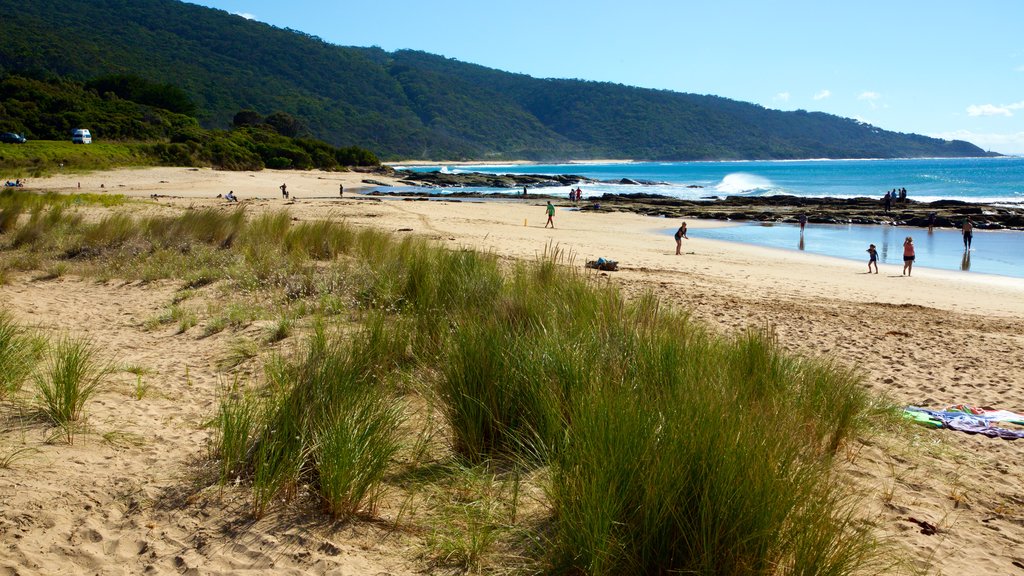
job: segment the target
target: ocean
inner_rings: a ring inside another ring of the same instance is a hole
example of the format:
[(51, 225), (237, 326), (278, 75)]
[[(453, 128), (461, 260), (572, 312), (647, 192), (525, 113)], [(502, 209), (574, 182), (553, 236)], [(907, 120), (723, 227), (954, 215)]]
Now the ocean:
[[(537, 174), (572, 174), (606, 182), (582, 185), (585, 197), (607, 193), (645, 192), (683, 199), (699, 199), (713, 196), (746, 195), (750, 196), (787, 194), (810, 197), (880, 197), (893, 188), (906, 188), (910, 199), (922, 201), (949, 199), (987, 203), (1024, 202), (1024, 157), (1002, 157), (993, 158), (862, 160), (743, 161), (731, 162), (649, 162), (598, 164), (551, 164), (458, 166), (428, 165), (411, 167), (416, 171), (429, 171)], [(538, 189), (538, 192), (555, 195), (568, 194), (569, 187)], [(616, 183), (624, 178), (658, 184), (640, 186)], [(506, 189), (470, 189), (485, 192), (510, 192)]]
[[(547, 164), (468, 166), (416, 166), (415, 171), (430, 171), (541, 174), (574, 174), (604, 182), (581, 185), (585, 198), (608, 193), (643, 192), (694, 200), (731, 195), (759, 196), (785, 194), (807, 197), (881, 197), (889, 190), (906, 187), (909, 199), (921, 201), (948, 199), (994, 204), (1024, 204), (1024, 157), (965, 159), (829, 160), (775, 161), (577, 164)], [(691, 236), (795, 250), (861, 261), (866, 268), (866, 247), (873, 242), (878, 248), (881, 264), (902, 267), (902, 241), (907, 236), (914, 236), (917, 254), (915, 266), (1024, 278), (1024, 232), (975, 230), (973, 250), (965, 253), (959, 230), (907, 228), (886, 225), (864, 226), (808, 225), (802, 241), (797, 227), (785, 224), (763, 225), (741, 222), (734, 226), (690, 231)], [(569, 187), (536, 189), (538, 193), (567, 196)], [(641, 186), (617, 183), (623, 179), (657, 183)], [(507, 194), (509, 189), (473, 189), (460, 189)], [(678, 225), (674, 223), (663, 232), (670, 236)]]

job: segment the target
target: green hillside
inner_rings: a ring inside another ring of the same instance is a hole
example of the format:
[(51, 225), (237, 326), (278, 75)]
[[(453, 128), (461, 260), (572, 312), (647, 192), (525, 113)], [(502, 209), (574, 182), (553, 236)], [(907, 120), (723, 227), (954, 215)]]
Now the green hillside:
[[(303, 133), (337, 146), (362, 146), (388, 158), (506, 159), (556, 159), (610, 157), (669, 160), (749, 158), (980, 156), (984, 151), (968, 143), (884, 131), (858, 122), (820, 113), (782, 112), (721, 98), (582, 81), (540, 79), (499, 71), (419, 52), (335, 46), (299, 32), (274, 27), (219, 11), (171, 0), (0, 0), (6, 34), (0, 46), (0, 75), (16, 74), (38, 79), (66, 78), (90, 85), (102, 96), (95, 79), (114, 74), (131, 74), (181, 89), (195, 108), (193, 112), (205, 128), (227, 128), (238, 111), (250, 108), (265, 116), (280, 111), (297, 118)], [(0, 128), (11, 125), (16, 114), (0, 108)], [(41, 123), (21, 127), (29, 133), (54, 129)], [(95, 130), (97, 138), (118, 138), (100, 128)]]

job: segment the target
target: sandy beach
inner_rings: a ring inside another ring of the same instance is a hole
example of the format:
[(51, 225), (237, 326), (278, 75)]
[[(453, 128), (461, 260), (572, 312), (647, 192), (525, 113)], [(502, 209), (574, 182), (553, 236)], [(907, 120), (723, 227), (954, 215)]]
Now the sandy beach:
[[(546, 229), (543, 200), (401, 200), (362, 196), (367, 178), (387, 183), (387, 177), (359, 173), (227, 172), (205, 169), (151, 168), (29, 179), (30, 190), (124, 194), (146, 202), (127, 210), (175, 210), (191, 206), (229, 206), (215, 196), (234, 191), (247, 211), (288, 210), (296, 220), (332, 218), (357, 226), (425, 236), (448, 246), (478, 248), (508, 259), (533, 258), (551, 248), (562, 250), (573, 267), (600, 257), (618, 261), (620, 270), (599, 276), (631, 296), (649, 291), (723, 332), (770, 326), (786, 348), (801, 354), (826, 356), (863, 372), (866, 387), (897, 402), (936, 409), (960, 403), (1024, 412), (1024, 279), (933, 270), (920, 261), (908, 279), (897, 266), (881, 266), (880, 274), (864, 274), (867, 263), (702, 239), (700, 231), (716, 222), (692, 220), (679, 257), (670, 233), (679, 222), (627, 213), (584, 213), (559, 204), (552, 229)], [(101, 282), (69, 276), (46, 280), (22, 272), (0, 287), (0, 301), (20, 322), (54, 334), (85, 334), (117, 363), (143, 365), (153, 392), (140, 401), (132, 397), (136, 377), (120, 373), (89, 409), (92, 432), (71, 446), (51, 442), (10, 404), (2, 404), (0, 456), (22, 447), (32, 450), (8, 468), (0, 468), (0, 574), (264, 573), (301, 574), (406, 574), (432, 572), (417, 555), (419, 534), (388, 530), (401, 503), (384, 504), (380, 521), (336, 526), (306, 517), (272, 515), (254, 523), (229, 494), (193, 490), (194, 469), (208, 453), (209, 421), (228, 382), (217, 367), (236, 338), (263, 330), (259, 322), (204, 338), (196, 331), (179, 334), (170, 326), (147, 330), (144, 323), (165, 308), (178, 287), (174, 282)], [(1011, 442), (949, 431), (916, 429), (876, 434), (844, 448), (844, 478), (866, 494), (861, 519), (891, 546), (894, 565), (885, 573), (970, 574), (1024, 574), (1024, 441)], [(281, 199), (280, 184), (287, 183), (291, 201)]]

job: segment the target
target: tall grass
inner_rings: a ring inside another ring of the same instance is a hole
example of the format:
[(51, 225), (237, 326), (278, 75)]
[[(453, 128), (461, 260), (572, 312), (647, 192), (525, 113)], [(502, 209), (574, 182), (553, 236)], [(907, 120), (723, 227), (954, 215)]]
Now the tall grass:
[(257, 411), (252, 404), (236, 399), (222, 403), (219, 456), (222, 460), (222, 475), (240, 472), (251, 481), (254, 515), (264, 515), (275, 501), (291, 499), (300, 483), (311, 483), (330, 514), (340, 518), (374, 511), (384, 473), (399, 445), (397, 433), (401, 410), (386, 381), (405, 352), (404, 335), (383, 321), (370, 321), (349, 346), (328, 334), (321, 325), (315, 329), (302, 356), (293, 360), (275, 359), (266, 364), (270, 385), (264, 405)]
[(0, 234), (5, 234), (15, 229), (17, 225), (20, 216), (24, 210), (24, 202), (22, 198), (12, 196), (0, 205)]
[(34, 368), (43, 349), (42, 341), (31, 336), (25, 329), (18, 325), (7, 311), (0, 309), (0, 400), (5, 400), (10, 395), (19, 391), (22, 385)]
[(83, 420), (85, 404), (102, 388), (104, 378), (111, 372), (110, 366), (97, 359), (93, 344), (88, 339), (63, 338), (49, 352), (45, 361), (45, 367), (35, 378), (40, 396), (42, 412), (61, 429), (67, 441), (72, 444), (77, 426)]
[(556, 572), (602, 574), (679, 572), (701, 574), (847, 573), (871, 558), (872, 540), (850, 527), (850, 500), (832, 478), (831, 455), (855, 431), (868, 406), (856, 375), (830, 364), (784, 354), (770, 332), (753, 332), (726, 339), (714, 336), (648, 295), (627, 304), (613, 292), (588, 288), (586, 279), (553, 266), (549, 260), (515, 270), (490, 309), (476, 309), (474, 318), (458, 317), (437, 388), (452, 432), (454, 450), (473, 462), (504, 456), (551, 465), (550, 499), (557, 516), (548, 561)]

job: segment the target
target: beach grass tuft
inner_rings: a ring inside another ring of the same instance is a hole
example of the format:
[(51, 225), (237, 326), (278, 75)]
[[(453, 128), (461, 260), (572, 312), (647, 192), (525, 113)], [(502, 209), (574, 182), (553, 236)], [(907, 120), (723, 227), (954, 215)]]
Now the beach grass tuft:
[(111, 371), (110, 367), (98, 359), (92, 342), (85, 338), (75, 338), (65, 337), (49, 350), (43, 370), (35, 375), (36, 382), (40, 396), (41, 408), (50, 421), (59, 427), (68, 443), (73, 443), (77, 426), (83, 420), (85, 406), (101, 389), (104, 379)]
[(0, 400), (6, 400), (10, 395), (18, 392), (27, 378), (33, 371), (45, 347), (45, 342), (29, 333), (26, 329), (16, 323), (10, 313), (5, 310), (0, 309)]
[(398, 433), (401, 408), (386, 382), (399, 349), (404, 351), (398, 331), (381, 321), (371, 322), (356, 335), (352, 345), (328, 334), (322, 324), (316, 327), (300, 357), (289, 359), (278, 356), (265, 363), (269, 385), (260, 404), (234, 394), (221, 403), (219, 454), (223, 475), (247, 476), (252, 486), (252, 513), (258, 517), (266, 513), (274, 501), (292, 499), (300, 482), (311, 482), (327, 510), (333, 517), (342, 518), (374, 512), (384, 473), (401, 444)]

